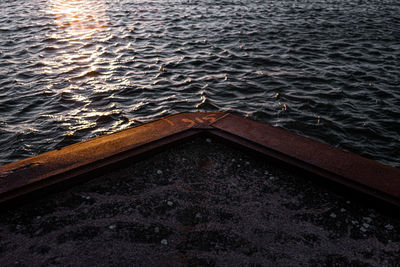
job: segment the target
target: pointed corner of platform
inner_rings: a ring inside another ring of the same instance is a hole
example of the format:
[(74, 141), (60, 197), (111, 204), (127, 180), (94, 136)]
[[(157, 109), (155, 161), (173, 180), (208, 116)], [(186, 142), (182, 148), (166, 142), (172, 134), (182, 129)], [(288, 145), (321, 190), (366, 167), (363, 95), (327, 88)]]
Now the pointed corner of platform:
[(170, 126), (175, 127), (178, 125), (185, 128), (190, 129), (208, 129), (212, 128), (212, 124), (221, 119), (231, 114), (222, 112), (221, 112), (187, 112), (183, 113), (180, 113), (165, 117), (159, 119), (169, 124)]

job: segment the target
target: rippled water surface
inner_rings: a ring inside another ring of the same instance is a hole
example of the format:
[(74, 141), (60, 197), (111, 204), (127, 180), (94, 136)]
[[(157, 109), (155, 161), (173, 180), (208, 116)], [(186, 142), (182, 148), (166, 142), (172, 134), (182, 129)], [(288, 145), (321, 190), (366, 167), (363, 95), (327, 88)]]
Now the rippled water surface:
[(87, 139), (99, 135), (113, 132), (166, 115), (186, 111), (233, 111), (366, 156), (400, 168), (400, 2), (393, 0), (330, 0), (263, 0), (173, 0), (169, 1), (161, 0), (9, 0), (0, 2), (0, 165)]

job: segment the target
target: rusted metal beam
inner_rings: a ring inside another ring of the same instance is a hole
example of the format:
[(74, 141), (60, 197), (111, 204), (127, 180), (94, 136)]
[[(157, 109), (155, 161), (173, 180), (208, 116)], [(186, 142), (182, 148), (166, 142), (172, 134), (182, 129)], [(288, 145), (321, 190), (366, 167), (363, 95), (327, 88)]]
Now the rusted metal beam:
[(118, 161), (165, 146), (172, 142), (175, 142), (177, 138), (183, 139), (197, 134), (207, 128), (211, 123), (226, 115), (222, 113), (183, 113), (162, 118), (149, 123), (108, 135), (99, 137), (72, 145), (23, 160), (0, 166), (0, 203), (16, 198), (21, 197), (29, 193), (67, 180), (105, 166), (116, 163)]
[(339, 183), (396, 205), (400, 207), (400, 170), (333, 147), (292, 133), (285, 130), (262, 123), (237, 115), (226, 113), (204, 113), (182, 113), (162, 118), (152, 122), (116, 133), (100, 137), (26, 159), (5, 165), (0, 167), (0, 203), (15, 199), (50, 186), (80, 177), (85, 181), (85, 175), (127, 159), (139, 157), (163, 148), (172, 143), (204, 133), (212, 134), (229, 141), (259, 152), (278, 160)]
[(257, 151), (320, 176), (337, 182), (394, 204), (400, 207), (400, 170), (360, 156), (356, 154), (336, 148), (332, 146), (292, 133), (281, 128), (258, 122), (238, 115), (230, 114), (212, 125), (213, 127), (222, 131), (219, 135)]

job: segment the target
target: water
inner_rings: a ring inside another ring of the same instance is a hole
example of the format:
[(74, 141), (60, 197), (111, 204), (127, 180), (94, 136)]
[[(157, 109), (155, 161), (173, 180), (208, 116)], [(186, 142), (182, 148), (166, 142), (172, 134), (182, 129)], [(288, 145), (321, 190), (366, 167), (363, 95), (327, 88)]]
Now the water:
[(138, 0), (1, 0), (0, 6), (0, 165), (104, 134), (113, 132), (166, 115), (187, 111), (233, 111), (360, 154), (400, 168), (400, 5), (399, 1), (311, 0), (306, 1), (186, 0), (156, 1)]

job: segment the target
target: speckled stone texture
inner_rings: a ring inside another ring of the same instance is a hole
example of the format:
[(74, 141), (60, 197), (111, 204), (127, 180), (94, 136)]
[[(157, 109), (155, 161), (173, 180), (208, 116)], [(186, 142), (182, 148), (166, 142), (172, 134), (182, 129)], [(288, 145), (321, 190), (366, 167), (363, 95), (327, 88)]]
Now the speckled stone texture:
[(331, 191), (328, 186), (318, 185), (312, 180), (270, 163), (267, 159), (254, 157), (208, 138), (199, 138), (170, 149), (145, 160), (111, 172), (89, 182), (2, 213), (0, 220), (0, 266), (50, 266), (54, 265), (73, 266), (400, 266), (400, 220), (387, 213), (382, 213), (362, 203)]

